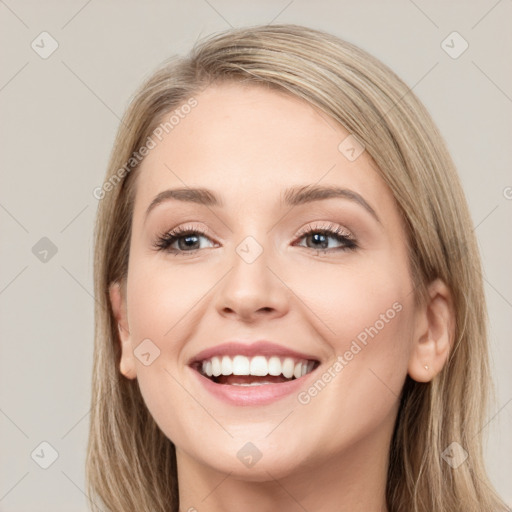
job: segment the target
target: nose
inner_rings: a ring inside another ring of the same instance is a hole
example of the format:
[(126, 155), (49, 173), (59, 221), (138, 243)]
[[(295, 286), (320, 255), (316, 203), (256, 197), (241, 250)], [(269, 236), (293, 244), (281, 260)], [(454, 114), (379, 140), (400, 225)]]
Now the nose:
[(232, 268), (221, 282), (217, 298), (217, 309), (220, 315), (237, 319), (247, 323), (252, 323), (262, 319), (271, 319), (278, 318), (286, 314), (289, 307), (290, 291), (279, 276), (277, 271), (268, 265), (268, 260), (265, 250), (253, 261), (236, 253), (232, 260)]

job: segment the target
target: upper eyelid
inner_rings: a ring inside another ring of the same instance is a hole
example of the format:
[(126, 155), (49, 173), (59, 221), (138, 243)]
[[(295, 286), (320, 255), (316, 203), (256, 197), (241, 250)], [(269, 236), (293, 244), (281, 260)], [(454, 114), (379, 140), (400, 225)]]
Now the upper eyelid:
[[(332, 223), (327, 224), (329, 225), (318, 225), (318, 226), (310, 224), (307, 225), (298, 232), (295, 236), (300, 237), (305, 235), (312, 231), (319, 231), (319, 232), (323, 231), (330, 232), (339, 231), (346, 232), (344, 234), (351, 238), (355, 238), (352, 231), (341, 225)], [(335, 234), (340, 234), (338, 233), (332, 233)]]
[[(334, 223), (330, 221), (312, 221), (300, 229), (295, 236), (303, 236), (303, 234), (312, 230), (325, 231), (342, 230), (346, 232), (350, 237), (354, 237), (353, 231), (340, 224)], [(214, 237), (209, 232), (209, 230), (194, 225), (184, 224), (171, 229), (167, 230), (162, 233), (163, 236), (172, 234), (176, 236), (183, 235), (189, 232), (199, 232), (201, 236)], [(314, 223), (321, 223), (325, 223), (320, 225)]]

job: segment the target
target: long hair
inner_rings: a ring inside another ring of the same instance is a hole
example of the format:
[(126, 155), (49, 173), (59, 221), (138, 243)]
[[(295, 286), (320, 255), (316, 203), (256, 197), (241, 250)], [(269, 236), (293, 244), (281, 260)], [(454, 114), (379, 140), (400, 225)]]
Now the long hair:
[[(386, 496), (389, 512), (472, 512), (507, 510), (488, 481), (483, 461), (481, 432), (486, 416), (491, 385), (488, 360), (487, 319), (479, 254), (467, 203), (451, 157), (427, 110), (402, 80), (384, 64), (361, 49), (330, 34), (298, 25), (280, 24), (233, 29), (198, 41), (188, 56), (169, 59), (137, 90), (120, 124), (104, 184), (95, 193), (99, 200), (95, 232), (94, 273), (95, 298), (95, 337), (89, 441), (87, 451), (86, 474), (89, 497), (95, 511), (100, 504), (112, 512), (142, 511), (177, 512), (179, 504), (175, 447), (156, 425), (144, 402), (136, 379), (128, 380), (119, 372), (120, 344), (108, 292), (110, 283), (126, 284), (134, 197), (141, 156), (156, 134), (173, 129), (172, 112), (186, 112), (194, 107), (194, 97), (211, 84), (226, 81), (258, 84), (293, 95), (322, 110), (362, 142), (392, 192), (405, 224), (416, 300), (421, 304), (426, 298), (426, 285), (439, 277), (449, 286), (454, 300), (456, 320), (455, 335), (449, 357), (442, 371), (430, 383), (418, 383), (407, 377), (402, 392), (390, 449)], [(458, 467), (448, 464), (442, 454), (455, 441), (467, 454), (467, 459)]]

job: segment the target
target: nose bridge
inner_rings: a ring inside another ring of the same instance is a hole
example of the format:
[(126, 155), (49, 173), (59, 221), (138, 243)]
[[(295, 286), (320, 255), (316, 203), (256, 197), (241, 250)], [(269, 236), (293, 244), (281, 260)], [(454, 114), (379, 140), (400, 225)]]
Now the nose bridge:
[(231, 269), (226, 276), (221, 286), (217, 303), (218, 309), (221, 314), (232, 313), (248, 319), (253, 315), (263, 312), (271, 312), (275, 315), (283, 314), (286, 308), (286, 295), (283, 285), (270, 269), (272, 265), (272, 244), (268, 236), (262, 231), (257, 232), (262, 234), (246, 235), (234, 248), (234, 252), (230, 261)]

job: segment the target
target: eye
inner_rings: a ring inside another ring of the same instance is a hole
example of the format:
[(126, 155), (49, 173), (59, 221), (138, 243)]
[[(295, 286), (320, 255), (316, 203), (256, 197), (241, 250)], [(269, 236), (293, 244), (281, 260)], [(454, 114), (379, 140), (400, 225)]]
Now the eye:
[[(202, 248), (199, 241), (202, 238), (207, 239), (206, 233), (198, 228), (191, 229), (190, 227), (180, 226), (180, 227), (165, 233), (157, 238), (156, 242), (153, 245), (154, 249), (160, 251), (165, 251), (177, 255), (180, 253), (193, 253)], [(173, 248), (172, 246), (177, 243), (178, 248)]]
[[(312, 248), (323, 253), (357, 249), (358, 246), (351, 233), (339, 226), (329, 224), (328, 226), (316, 227), (309, 226), (299, 234), (299, 238), (304, 238), (311, 241), (313, 244)], [(329, 238), (334, 239), (342, 245), (334, 248), (329, 248)]]
[[(353, 250), (358, 247), (351, 233), (340, 227), (330, 224), (328, 226), (316, 227), (309, 226), (299, 234), (298, 239), (310, 240), (313, 244), (310, 248), (323, 253), (334, 252), (348, 250)], [(210, 240), (205, 232), (201, 229), (181, 226), (159, 236), (153, 245), (155, 250), (168, 252), (177, 256), (184, 253), (194, 253), (205, 246), (201, 247), (200, 240), (202, 238)], [(341, 245), (338, 247), (329, 247), (329, 238), (334, 239)]]

